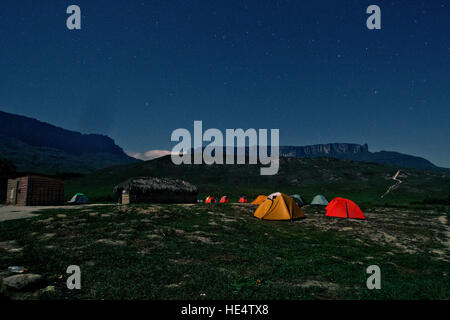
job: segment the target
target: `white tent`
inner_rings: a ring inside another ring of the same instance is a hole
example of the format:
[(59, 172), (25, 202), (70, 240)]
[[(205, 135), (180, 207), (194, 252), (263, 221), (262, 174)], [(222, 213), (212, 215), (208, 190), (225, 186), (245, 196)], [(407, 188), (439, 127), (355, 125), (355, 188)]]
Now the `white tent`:
[(311, 203), (311, 205), (320, 205), (327, 206), (329, 203), (325, 196), (321, 195), (316, 195), (313, 199)]

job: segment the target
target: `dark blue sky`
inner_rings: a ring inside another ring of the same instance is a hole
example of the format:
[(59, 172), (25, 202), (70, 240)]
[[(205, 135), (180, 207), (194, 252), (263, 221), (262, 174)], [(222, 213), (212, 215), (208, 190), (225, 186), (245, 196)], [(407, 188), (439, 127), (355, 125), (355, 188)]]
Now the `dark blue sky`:
[[(26, 115), (66, 128), (83, 132), (107, 134), (126, 150), (141, 152), (154, 149), (169, 149), (175, 144), (170, 142), (171, 131), (180, 127), (191, 129), (195, 120), (203, 120), (205, 128), (279, 128), (281, 144), (299, 145), (334, 142), (368, 143), (371, 150), (392, 150), (426, 157), (438, 165), (450, 167), (450, 110), (450, 4), (446, 0), (418, 1), (345, 0), (339, 1), (247, 1), (223, 0), (103, 1), (95, 0), (47, 1), (2, 0), (0, 4), (0, 110)], [(72, 4), (80, 5), (82, 12), (82, 31), (69, 31), (66, 27), (66, 7)], [(380, 5), (382, 12), (382, 30), (371, 31), (366, 28), (366, 7), (371, 4)]]

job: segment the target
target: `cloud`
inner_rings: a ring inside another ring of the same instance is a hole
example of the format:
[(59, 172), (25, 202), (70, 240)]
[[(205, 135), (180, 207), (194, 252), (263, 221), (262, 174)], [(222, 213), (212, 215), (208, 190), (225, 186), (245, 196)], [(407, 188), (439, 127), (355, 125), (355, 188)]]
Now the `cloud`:
[(150, 150), (142, 153), (140, 152), (133, 152), (129, 151), (125, 152), (130, 156), (137, 159), (143, 160), (145, 161), (154, 159), (171, 154), (171, 151), (167, 150)]

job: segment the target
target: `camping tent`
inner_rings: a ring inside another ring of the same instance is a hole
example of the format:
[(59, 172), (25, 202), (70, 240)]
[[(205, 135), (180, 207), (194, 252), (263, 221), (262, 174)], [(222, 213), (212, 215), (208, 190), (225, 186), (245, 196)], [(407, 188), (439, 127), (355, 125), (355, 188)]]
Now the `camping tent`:
[(208, 196), (205, 200), (205, 203), (216, 203), (216, 199), (212, 196)]
[(266, 198), (266, 200), (255, 210), (254, 216), (260, 219), (269, 220), (292, 220), (298, 218), (303, 218), (304, 214), (302, 210), (296, 203), (292, 198), (285, 194), (279, 193), (275, 193)]
[(353, 201), (343, 198), (335, 198), (330, 202), (326, 208), (326, 216), (332, 217), (336, 217), (354, 219), (366, 219), (366, 218), (361, 210)]
[(248, 203), (248, 198), (246, 196), (242, 196), (240, 197), (238, 202), (241, 203)]
[(311, 203), (311, 205), (320, 205), (327, 206), (329, 203), (325, 196), (321, 195), (316, 195), (313, 199)]
[(220, 199), (220, 203), (229, 203), (230, 201), (229, 197), (228, 196), (224, 196)]
[(294, 200), (297, 204), (297, 205), (301, 207), (302, 206), (306, 205), (306, 202), (302, 196), (297, 194), (292, 195), (290, 197), (294, 199)]
[(70, 201), (68, 201), (68, 204), (85, 204), (89, 203), (87, 196), (82, 193), (77, 193), (72, 197)]
[(268, 196), (262, 195), (258, 195), (257, 198), (256, 198), (250, 203), (253, 205), (259, 205), (265, 201), (267, 197)]

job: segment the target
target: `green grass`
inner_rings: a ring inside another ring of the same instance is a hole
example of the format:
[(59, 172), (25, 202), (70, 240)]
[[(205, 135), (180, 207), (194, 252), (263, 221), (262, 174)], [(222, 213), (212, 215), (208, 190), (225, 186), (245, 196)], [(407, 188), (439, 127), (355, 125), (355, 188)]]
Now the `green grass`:
[[(428, 219), (435, 218), (420, 210), (410, 209), (402, 222), (391, 224), (400, 232), (415, 237), (423, 236), (427, 239), (420, 242), (416, 253), (407, 253), (390, 244), (374, 241), (358, 233), (352, 234), (343, 228), (351, 225), (357, 233), (377, 222), (377, 213), (372, 213), (372, 219), (357, 225), (345, 219), (327, 220), (319, 209), (306, 209), (307, 219), (291, 222), (274, 222), (257, 220), (252, 215), (254, 208), (247, 206), (223, 205), (198, 205), (190, 206), (168, 205), (141, 205), (121, 209), (115, 206), (108, 206), (66, 210), (47, 210), (34, 219), (0, 222), (0, 241), (15, 240), (24, 250), (20, 253), (0, 252), (0, 267), (2, 271), (10, 265), (24, 265), (30, 267), (30, 272), (42, 274), (48, 279), (48, 284), (56, 286), (56, 292), (40, 293), (38, 299), (80, 298), (85, 299), (448, 299), (450, 295), (450, 283), (448, 279), (448, 262), (438, 258), (431, 250), (445, 250), (437, 237), (443, 237), (441, 228), (427, 223), (422, 225), (406, 224), (419, 216)], [(82, 271), (82, 289), (71, 291), (64, 288), (67, 265), (78, 264)], [(371, 290), (366, 289), (366, 267), (373, 264), (380, 265), (382, 272), (382, 290)], [(388, 218), (395, 214), (387, 210), (379, 216)], [(314, 223), (318, 222), (326, 226), (333, 223), (335, 227), (329, 230)], [(100, 243), (98, 239), (107, 239), (113, 243)], [(380, 227), (380, 231), (398, 233), (391, 230)]]
[(279, 191), (289, 194), (301, 194), (307, 201), (311, 201), (314, 195), (323, 194), (329, 199), (339, 196), (350, 198), (359, 204), (398, 205), (408, 205), (414, 202), (420, 202), (427, 198), (447, 198), (450, 187), (450, 174), (446, 172), (436, 172), (407, 169), (402, 171), (407, 177), (399, 188), (381, 200), (381, 196), (392, 183), (389, 179), (397, 170), (397, 168), (376, 164), (327, 158), (307, 159), (281, 158), (279, 174), (272, 176), (261, 176), (258, 165), (183, 165), (177, 166), (171, 163), (170, 156), (150, 161), (127, 165), (117, 166), (101, 170), (81, 178), (66, 181), (65, 187), (66, 201), (77, 192), (83, 192), (94, 202), (117, 202), (117, 196), (113, 194), (113, 186), (131, 177), (142, 176), (168, 177), (181, 179), (191, 182), (199, 188), (199, 198), (204, 198), (209, 195), (219, 196), (228, 195), (232, 201), (236, 201), (240, 195), (247, 195), (251, 200), (259, 194), (268, 194)]

